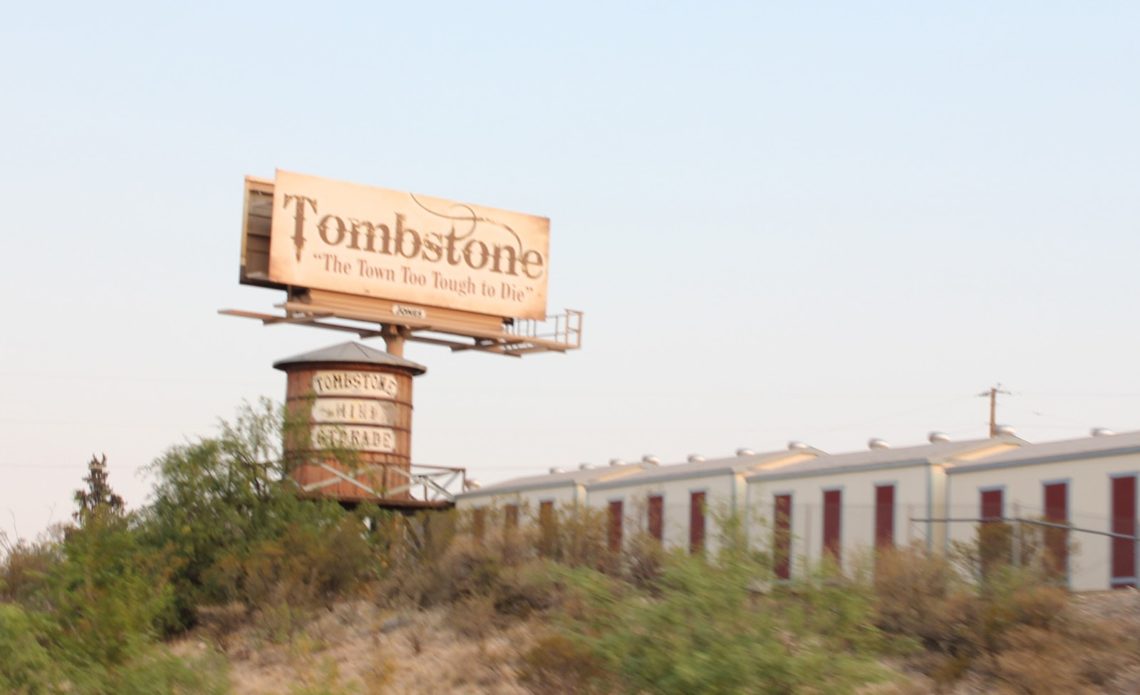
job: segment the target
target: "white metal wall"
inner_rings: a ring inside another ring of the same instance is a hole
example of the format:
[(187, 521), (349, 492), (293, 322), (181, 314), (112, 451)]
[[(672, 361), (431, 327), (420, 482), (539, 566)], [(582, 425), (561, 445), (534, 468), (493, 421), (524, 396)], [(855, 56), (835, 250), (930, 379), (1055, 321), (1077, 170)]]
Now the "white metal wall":
[(876, 485), (894, 484), (894, 537), (897, 547), (913, 542), (927, 543), (929, 530), (925, 524), (909, 523), (909, 517), (926, 517), (931, 479), (940, 473), (932, 465), (844, 473), (840, 470), (832, 474), (770, 480), (764, 479), (749, 481), (747, 488), (747, 499), (750, 539), (755, 547), (769, 551), (775, 526), (774, 495), (790, 494), (792, 498), (791, 530), (792, 540), (792, 577), (800, 577), (818, 565), (823, 555), (823, 500), (825, 490), (841, 490), (840, 527), (841, 564), (847, 571), (874, 546)]
[(456, 501), (456, 509), (465, 510), (483, 507), (491, 507), (501, 509), (506, 505), (511, 504), (520, 506), (520, 523), (526, 523), (537, 517), (539, 506), (542, 501), (552, 500), (557, 511), (574, 506), (582, 495), (580, 486), (566, 484), (547, 488), (535, 488), (519, 491), (504, 491), (482, 495), (466, 495), (458, 497)]
[(621, 486), (589, 487), (586, 491), (586, 504), (594, 508), (607, 509), (611, 501), (619, 500), (623, 501), (623, 539), (628, 539), (636, 532), (648, 529), (647, 516), (647, 500), (650, 495), (663, 495), (663, 545), (670, 549), (677, 548), (688, 549), (690, 541), (690, 515), (691, 493), (706, 492), (705, 529), (705, 549), (711, 555), (718, 550), (721, 530), (717, 518), (733, 510), (734, 488), (743, 489), (740, 477), (728, 472), (714, 475), (656, 482), (637, 482), (634, 478)]
[[(974, 518), (980, 516), (980, 490), (998, 488), (1003, 490), (1004, 515), (1008, 517), (1041, 518), (1044, 514), (1044, 483), (1067, 481), (1069, 522), (1073, 527), (1111, 531), (1111, 475), (1140, 473), (1140, 454), (1078, 459), (1061, 462), (973, 471), (963, 470), (948, 475), (947, 498), (947, 517)], [(1070, 587), (1077, 591), (1110, 589), (1111, 573), (1111, 538), (1071, 531), (1069, 566)], [(975, 538), (975, 524), (951, 522), (948, 526), (949, 541), (970, 542)]]

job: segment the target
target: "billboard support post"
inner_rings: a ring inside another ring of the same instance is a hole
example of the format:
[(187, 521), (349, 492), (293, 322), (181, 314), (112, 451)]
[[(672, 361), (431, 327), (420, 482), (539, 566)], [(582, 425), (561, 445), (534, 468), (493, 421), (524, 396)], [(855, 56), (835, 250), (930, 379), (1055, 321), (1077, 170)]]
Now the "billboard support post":
[(404, 347), (408, 332), (406, 327), (393, 324), (382, 324), (380, 332), (385, 342), (387, 352), (396, 357), (404, 357)]

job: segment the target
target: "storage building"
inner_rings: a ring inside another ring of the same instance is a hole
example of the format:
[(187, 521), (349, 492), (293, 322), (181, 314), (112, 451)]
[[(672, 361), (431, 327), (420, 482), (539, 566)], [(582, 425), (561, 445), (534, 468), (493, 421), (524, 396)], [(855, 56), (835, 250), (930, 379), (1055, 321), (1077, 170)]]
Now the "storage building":
[(694, 553), (715, 551), (720, 533), (718, 519), (738, 511), (745, 494), (745, 476), (755, 471), (807, 461), (824, 452), (793, 442), (787, 450), (759, 454), (742, 449), (733, 457), (706, 460), (694, 455), (685, 463), (649, 468), (630, 476), (595, 481), (586, 486), (587, 503), (592, 507), (605, 509), (611, 550), (617, 549), (634, 533), (643, 531), (661, 540), (667, 548), (685, 548)]
[[(504, 524), (508, 527), (517, 526), (521, 523), (550, 520), (558, 511), (586, 504), (586, 488), (589, 484), (623, 478), (641, 472), (648, 464), (626, 464), (615, 462), (610, 466), (596, 467), (585, 464), (574, 470), (551, 469), (548, 474), (518, 478), (467, 491), (456, 496), (456, 509), (471, 511), (477, 535), (488, 525)], [(489, 513), (500, 514), (502, 519), (487, 519)]]
[(752, 544), (772, 551), (776, 577), (785, 579), (800, 575), (827, 557), (847, 570), (860, 552), (878, 546), (896, 546), (918, 541), (935, 551), (942, 548), (945, 528), (930, 521), (910, 522), (941, 515), (946, 486), (946, 471), (954, 466), (1014, 450), (1026, 443), (1013, 436), (955, 442), (938, 433), (931, 433), (929, 444), (894, 449), (881, 440), (871, 439), (868, 451), (820, 456), (792, 465), (760, 470), (748, 476), (745, 504), (750, 511)]
[[(1036, 444), (949, 469), (946, 493), (946, 515), (949, 528), (948, 541), (973, 542), (978, 524), (1008, 524), (1014, 527), (1040, 529), (1037, 551), (1047, 552), (1062, 579), (1077, 591), (1137, 586), (1137, 479), (1140, 474), (1140, 432), (1115, 434), (1097, 429), (1092, 437)], [(1009, 553), (1030, 553), (1030, 547), (1014, 547), (1011, 539)]]

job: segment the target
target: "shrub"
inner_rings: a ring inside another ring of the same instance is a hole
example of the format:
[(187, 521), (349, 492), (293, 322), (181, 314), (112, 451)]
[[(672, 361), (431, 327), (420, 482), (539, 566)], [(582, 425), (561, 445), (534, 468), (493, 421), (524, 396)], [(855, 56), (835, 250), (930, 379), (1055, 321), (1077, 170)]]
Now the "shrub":
[[(583, 661), (577, 650), (585, 649), (625, 691), (661, 693), (782, 692), (810, 689), (842, 689), (883, 676), (861, 632), (869, 631), (869, 601), (849, 602), (844, 587), (824, 594), (812, 587), (756, 603), (749, 588), (759, 568), (748, 562), (715, 564), (673, 553), (668, 557), (654, 598), (635, 590), (613, 591), (611, 583), (588, 577), (582, 570), (570, 576), (571, 596), (567, 601), (566, 642), (558, 642), (531, 657), (543, 660), (543, 675), (564, 663), (570, 677)], [(575, 597), (584, 599), (585, 608), (575, 606)]]
[(501, 575), (493, 595), (495, 609), (498, 614), (519, 618), (526, 618), (534, 612), (543, 611), (556, 604), (559, 588), (549, 565), (546, 561), (535, 561), (509, 568)]
[[(253, 605), (279, 588), (274, 585), (283, 581), (290, 585), (284, 594), (295, 597), (290, 588), (300, 588), (316, 597), (352, 583), (363, 573), (361, 564), (371, 560), (368, 543), (355, 537), (363, 537), (363, 527), (345, 521), (351, 517), (333, 500), (301, 500), (288, 476), (288, 464), (281, 456), (280, 444), (290, 425), (280, 407), (265, 399), (256, 406), (245, 405), (232, 423), (221, 423), (221, 435), (170, 449), (151, 466), (156, 479), (153, 503), (145, 515), (143, 530), (147, 545), (169, 558), (180, 626), (194, 624), (194, 605), (238, 600)], [(349, 548), (331, 547), (318, 536), (335, 535), (337, 543), (349, 543)]]
[(350, 515), (320, 524), (289, 523), (278, 538), (264, 539), (242, 552), (224, 556), (208, 576), (216, 585), (228, 587), (227, 594), (252, 608), (263, 607), (273, 602), (284, 601), (294, 605), (311, 606), (320, 603), (327, 605), (336, 598), (348, 596), (367, 580), (375, 576), (374, 557), (366, 538), (366, 531), (360, 520)]
[(1, 530), (0, 532), (0, 601), (14, 602), (29, 606), (45, 608), (43, 593), (48, 579), (54, 567), (61, 559), (59, 539), (54, 539), (32, 544), (21, 540), (10, 544)]
[(956, 632), (952, 625), (953, 612), (947, 610), (952, 595), (965, 591), (966, 587), (950, 562), (943, 556), (931, 554), (916, 546), (897, 549), (879, 549), (875, 555), (872, 585), (876, 596), (875, 608), (877, 625), (886, 632), (899, 636), (907, 636), (917, 639), (929, 648), (944, 648)]
[(478, 545), (463, 541), (457, 541), (450, 546), (439, 559), (438, 563), (425, 564), (423, 575), (429, 580), (422, 583), (418, 602), (422, 605), (449, 602), (471, 597), (492, 596), (498, 588), (503, 570), (503, 564), (496, 552), (485, 545)]
[(108, 665), (122, 664), (142, 645), (150, 641), (168, 625), (171, 619), (172, 596), (161, 554), (147, 553), (139, 542), (138, 535), (124, 519), (91, 520), (85, 527), (70, 531), (63, 544), (63, 560), (54, 567), (50, 579), (50, 600), (54, 622), (58, 625), (60, 642), (69, 656), (75, 659)]
[(999, 546), (1016, 539), (1025, 565), (1019, 566), (992, 555), (982, 563), (987, 551), (983, 543), (959, 548), (955, 560), (970, 572), (973, 580), (967, 582), (949, 558), (930, 555), (917, 547), (878, 554), (874, 581), (877, 624), (885, 631), (900, 638), (917, 640), (926, 651), (911, 654), (910, 663), (931, 676), (937, 683), (948, 684), (972, 673), (1026, 692), (1079, 692), (1091, 687), (1104, 687), (1126, 664), (1137, 663), (1136, 639), (1127, 631), (1093, 623), (1073, 613), (1068, 594), (1053, 582), (1047, 563), (1035, 561), (1032, 542), (1002, 533), (984, 534), (986, 542)]
[(625, 561), (624, 565), (625, 575), (631, 583), (640, 588), (650, 589), (656, 585), (662, 575), (666, 558), (666, 553), (660, 541), (647, 533), (637, 533), (627, 541), (625, 549)]
[(125, 513), (121, 500), (111, 489), (107, 481), (106, 462), (93, 459), (89, 466), (88, 490), (76, 493), (78, 527), (66, 527), (61, 546), (61, 559), (51, 567), (45, 591), (59, 642), (68, 658), (77, 664), (90, 663), (113, 667), (124, 663), (170, 623), (172, 600), (165, 559), (162, 553), (151, 552), (141, 543), (134, 516)]
[(223, 656), (211, 650), (188, 658), (181, 658), (164, 649), (156, 648), (145, 652), (112, 675), (105, 687), (99, 690), (110, 695), (133, 695), (182, 694), (221, 695), (230, 691), (228, 676), (228, 665)]
[(534, 693), (581, 693), (585, 694), (614, 692), (614, 687), (605, 662), (589, 648), (564, 635), (554, 633), (543, 636), (523, 654), (519, 668), (519, 681)]
[(55, 692), (59, 683), (60, 675), (54, 660), (45, 645), (48, 641), (49, 624), (44, 616), (30, 613), (18, 606), (0, 603), (0, 659), (0, 691), (30, 695)]
[(612, 558), (608, 548), (606, 518), (603, 510), (582, 506), (576, 506), (563, 509), (559, 512), (557, 526), (557, 538), (553, 555), (555, 559), (571, 567), (585, 567), (600, 569), (607, 567)]

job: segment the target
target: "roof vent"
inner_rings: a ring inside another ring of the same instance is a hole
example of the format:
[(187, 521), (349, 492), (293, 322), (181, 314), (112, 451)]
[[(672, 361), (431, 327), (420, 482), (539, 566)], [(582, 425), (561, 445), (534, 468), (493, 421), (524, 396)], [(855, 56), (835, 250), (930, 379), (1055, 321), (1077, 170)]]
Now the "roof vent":
[(996, 425), (994, 432), (995, 436), (1016, 436), (1016, 430), (1012, 426), (1006, 425)]
[(624, 465), (624, 461), (619, 458), (614, 458), (609, 460), (609, 466), (616, 467)]
[(868, 442), (868, 448), (873, 450), (890, 449), (890, 444), (886, 440), (879, 438), (871, 438)]
[(687, 458), (688, 463), (701, 463), (705, 461), (705, 457), (699, 454), (690, 454)]
[(950, 442), (951, 440), (949, 436), (945, 432), (937, 431), (931, 431), (928, 435), (928, 441), (933, 444)]
[(736, 450), (736, 456), (741, 457), (751, 456), (755, 455), (755, 451), (751, 449), (747, 448), (740, 448)]
[(807, 444), (801, 441), (795, 440), (790, 440), (787, 445), (787, 449), (791, 451), (801, 451), (806, 450), (810, 448)]
[(566, 472), (564, 468), (558, 467), (552, 467), (548, 470), (550, 474), (558, 474)]
[(642, 463), (650, 465), (656, 466), (660, 465), (661, 461), (656, 455), (647, 454), (642, 457)]
[(1098, 427), (1093, 427), (1090, 432), (1091, 436), (1096, 437), (1111, 436), (1116, 434), (1116, 432), (1108, 428)]
[(583, 462), (578, 465), (579, 470), (590, 470), (594, 468), (594, 464), (587, 462)]

